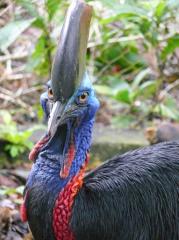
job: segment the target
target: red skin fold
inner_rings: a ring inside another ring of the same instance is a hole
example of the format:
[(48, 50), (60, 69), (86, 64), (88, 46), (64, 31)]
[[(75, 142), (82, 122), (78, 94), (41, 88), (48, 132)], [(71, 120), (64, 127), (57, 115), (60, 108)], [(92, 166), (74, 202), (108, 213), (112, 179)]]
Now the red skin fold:
[(30, 160), (34, 162), (36, 159), (42, 147), (48, 142), (49, 138), (49, 136), (46, 136), (44, 137), (36, 143), (32, 150), (31, 151), (29, 155), (29, 160)]
[(89, 159), (89, 155), (87, 153), (87, 157), (85, 162), (78, 173), (78, 174), (73, 177), (62, 190), (56, 200), (55, 205), (53, 211), (53, 227), (56, 239), (57, 240), (75, 240), (75, 238), (69, 226), (69, 222), (71, 217), (73, 203), (74, 203), (75, 196), (76, 196), (83, 183), (83, 179), (85, 171), (86, 166)]
[(60, 177), (62, 178), (66, 178), (69, 174), (73, 159), (75, 158), (75, 151), (76, 153), (75, 146), (72, 144), (71, 144), (68, 151), (67, 156), (67, 158), (64, 164), (64, 166), (61, 170), (60, 173)]
[(20, 210), (20, 214), (21, 220), (22, 222), (26, 222), (27, 220), (27, 210), (25, 204), (27, 196), (28, 191), (25, 195), (23, 204), (21, 205)]

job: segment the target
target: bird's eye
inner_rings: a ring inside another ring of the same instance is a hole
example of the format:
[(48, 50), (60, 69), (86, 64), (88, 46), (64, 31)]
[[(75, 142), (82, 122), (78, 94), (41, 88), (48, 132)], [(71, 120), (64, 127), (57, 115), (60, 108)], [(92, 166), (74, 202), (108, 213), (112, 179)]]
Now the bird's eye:
[(53, 97), (53, 93), (52, 88), (49, 88), (48, 91), (48, 96), (51, 100)]
[(88, 99), (89, 93), (87, 92), (83, 92), (79, 97), (79, 103), (86, 103), (87, 99)]

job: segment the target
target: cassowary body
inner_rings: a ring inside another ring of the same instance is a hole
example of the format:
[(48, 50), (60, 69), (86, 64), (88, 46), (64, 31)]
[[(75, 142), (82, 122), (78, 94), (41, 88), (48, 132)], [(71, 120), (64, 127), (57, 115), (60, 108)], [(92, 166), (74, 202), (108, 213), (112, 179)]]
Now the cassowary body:
[[(79, 240), (98, 240), (102, 239), (107, 240), (136, 240), (140, 239), (145, 240), (166, 240), (170, 239), (175, 240), (179, 239), (179, 161), (179, 156), (177, 153), (179, 150), (179, 143), (175, 142), (168, 142), (132, 151), (112, 159), (105, 163), (95, 170), (85, 176), (83, 180), (83, 184), (79, 191), (75, 197), (71, 213), (71, 218), (68, 224), (76, 239)], [(55, 239), (52, 225), (54, 203), (62, 188), (62, 183), (59, 179), (59, 165), (58, 160), (49, 162), (49, 159), (38, 158), (36, 178), (40, 180), (31, 188), (27, 203), (27, 209), (30, 211), (28, 219), (31, 228), (35, 238), (41, 240), (50, 239)], [(39, 167), (43, 169), (39, 173)], [(44, 180), (41, 176), (44, 175)]]
[(120, 156), (117, 156), (105, 163), (97, 169), (87, 175), (84, 179), (84, 183), (75, 199), (70, 225), (78, 240), (97, 240), (101, 239), (106, 240), (168, 240), (170, 239), (175, 240), (179, 239), (179, 172), (179, 157), (178, 153), (179, 147), (179, 143), (175, 142), (170, 142), (144, 148), (129, 152)]
[[(137, 240), (179, 240), (179, 234), (179, 153), (179, 143), (175, 142), (164, 143), (130, 152), (113, 158), (85, 176), (85, 168), (88, 163), (92, 129), (96, 111), (100, 107), (85, 69), (84, 63), (91, 8), (82, 1), (78, 0), (70, 7), (62, 33), (59, 48), (53, 65), (50, 95), (50, 100), (53, 104), (50, 114), (47, 134), (35, 147), (29, 156), (34, 162), (33, 166), (26, 185), (24, 201), (22, 208), (22, 216), (24, 220), (27, 218), (35, 240)], [(71, 26), (76, 26), (72, 36)], [(46, 112), (46, 104), (42, 107)]]

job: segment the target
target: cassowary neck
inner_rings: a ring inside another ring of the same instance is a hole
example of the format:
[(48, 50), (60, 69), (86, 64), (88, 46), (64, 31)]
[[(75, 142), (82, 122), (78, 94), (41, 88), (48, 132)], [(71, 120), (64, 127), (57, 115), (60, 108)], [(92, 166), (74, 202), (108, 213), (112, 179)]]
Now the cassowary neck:
[[(43, 148), (41, 152), (38, 156), (31, 172), (27, 183), (27, 187), (28, 191), (25, 205), (27, 206), (27, 217), (34, 235), (35, 239), (41, 240), (41, 239), (45, 240), (58, 239), (62, 239), (64, 238), (57, 237), (56, 233), (60, 231), (54, 224), (54, 217), (60, 215), (58, 208), (59, 204), (64, 204), (66, 199), (71, 199), (67, 204), (67, 219), (69, 219), (71, 211), (73, 200), (78, 191), (81, 186), (83, 179), (85, 161), (91, 144), (91, 137), (94, 120), (88, 122), (82, 123), (77, 127), (73, 131), (74, 135), (74, 139), (75, 153), (74, 157), (68, 177), (64, 178), (60, 177), (61, 166), (62, 158), (63, 158), (62, 153), (57, 151), (57, 146), (59, 143), (57, 138), (57, 143), (53, 141), (53, 144), (47, 144)], [(76, 185), (75, 191), (73, 191), (73, 194), (69, 196), (68, 194), (71, 194), (71, 189), (74, 189), (74, 185)], [(42, 225), (45, 221), (47, 226), (43, 228)], [(68, 224), (64, 225), (64, 223), (61, 224), (67, 228)], [(61, 216), (58, 218), (61, 219)]]
[[(92, 128), (93, 126), (94, 120), (90, 120), (92, 121), (82, 123), (78, 126), (74, 128), (73, 133), (72, 131), (73, 137), (72, 135), (73, 140), (73, 144), (68, 146), (67, 153), (65, 157), (66, 158), (67, 158), (71, 157), (72, 162), (71, 167), (69, 173), (67, 177), (60, 177), (60, 172), (62, 167), (61, 163), (62, 163), (61, 159), (64, 158), (64, 154), (62, 157), (62, 151), (58, 151), (59, 142), (59, 139), (57, 139), (57, 143), (53, 142), (50, 144), (44, 147), (43, 151), (40, 153), (40, 157), (41, 157), (48, 160), (47, 161), (59, 167), (59, 175), (58, 177), (60, 182), (64, 182), (66, 183), (74, 176), (78, 173), (81, 167), (85, 161), (87, 153), (88, 153), (91, 143)], [(67, 133), (69, 135), (72, 133)]]

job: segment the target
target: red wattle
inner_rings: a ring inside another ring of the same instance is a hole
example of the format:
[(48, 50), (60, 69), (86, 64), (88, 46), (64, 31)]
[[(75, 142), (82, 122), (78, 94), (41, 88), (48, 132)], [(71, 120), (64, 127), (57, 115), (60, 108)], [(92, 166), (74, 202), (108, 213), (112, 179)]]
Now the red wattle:
[(34, 161), (35, 161), (42, 147), (48, 142), (49, 138), (49, 136), (46, 136), (44, 137), (36, 143), (32, 150), (31, 151), (29, 155), (29, 160)]
[(23, 203), (20, 208), (20, 214), (21, 220), (22, 222), (26, 222), (27, 220), (27, 214), (25, 204)]
[(75, 152), (76, 152), (74, 144), (71, 144), (68, 151), (67, 156), (67, 158), (65, 160), (64, 165), (60, 172), (60, 176), (61, 178), (65, 178), (68, 177), (72, 163), (73, 160), (75, 156)]
[(20, 208), (20, 214), (21, 220), (22, 222), (26, 222), (27, 220), (27, 212), (25, 204), (26, 200), (27, 194), (27, 192), (24, 198), (24, 201)]
[(89, 154), (87, 154), (86, 160), (84, 164), (82, 166), (78, 174), (71, 179), (60, 193), (56, 200), (55, 205), (53, 211), (53, 227), (56, 239), (57, 240), (73, 240), (75, 239), (74, 235), (69, 226), (69, 222), (71, 217), (73, 203), (74, 203), (75, 196), (76, 196), (83, 183), (83, 179), (85, 171), (86, 166), (89, 159)]

